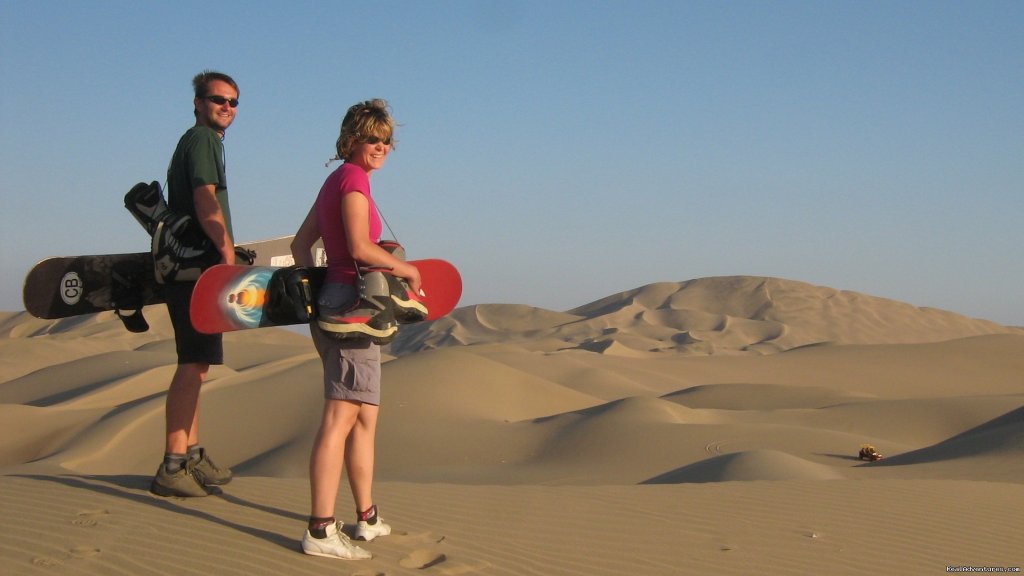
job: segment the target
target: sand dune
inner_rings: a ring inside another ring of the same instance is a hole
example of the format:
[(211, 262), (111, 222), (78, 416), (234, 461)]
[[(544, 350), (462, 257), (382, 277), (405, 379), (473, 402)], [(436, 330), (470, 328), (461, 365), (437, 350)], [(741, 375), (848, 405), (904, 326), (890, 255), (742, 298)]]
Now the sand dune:
[[(385, 391), (378, 441), (377, 498), (397, 533), (367, 545), (377, 556), (367, 563), (340, 563), (306, 557), (296, 552), (309, 502), (305, 468), (321, 410), (320, 365), (308, 338), (285, 329), (264, 329), (227, 335), (227, 365), (213, 369), (203, 395), (203, 443), (239, 476), (220, 496), (196, 501), (152, 497), (145, 489), (162, 453), (163, 400), (175, 359), (170, 327), (162, 306), (146, 309), (151, 331), (132, 335), (110, 314), (47, 322), (19, 313), (0, 314), (0, 559), (11, 574), (63, 573), (384, 574), (762, 574), (944, 572), (947, 566), (1022, 566), (1024, 530), (1024, 331), (947, 312), (780, 278), (728, 277), (646, 285), (562, 313), (512, 304), (467, 306), (436, 322), (403, 327), (384, 367)], [(861, 444), (872, 443), (886, 458), (870, 463), (856, 459)], [(344, 486), (337, 513), (351, 515)]]
[(1022, 333), (1018, 330), (936, 309), (919, 308), (900, 302), (783, 279), (754, 277), (716, 277), (677, 283), (657, 283), (608, 297), (561, 314), (517, 305), (488, 305), (462, 309), (437, 322), (410, 330), (396, 350), (496, 342), (517, 344), (527, 349), (550, 351), (575, 347), (583, 350), (630, 355), (640, 352), (671, 352), (677, 354), (769, 354), (815, 344), (883, 344), (933, 342), (996, 333)]

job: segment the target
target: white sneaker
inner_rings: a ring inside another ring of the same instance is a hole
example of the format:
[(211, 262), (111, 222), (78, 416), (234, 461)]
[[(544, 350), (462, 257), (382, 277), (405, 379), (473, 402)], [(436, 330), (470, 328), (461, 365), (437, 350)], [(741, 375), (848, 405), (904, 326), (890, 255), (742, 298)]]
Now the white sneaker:
[(307, 529), (302, 540), (302, 548), (304, 553), (310, 555), (349, 560), (372, 559), (372, 554), (356, 545), (341, 531), (339, 525), (335, 523), (326, 527), (327, 538), (322, 539), (314, 538)]
[(360, 520), (357, 524), (354, 533), (354, 539), (364, 541), (370, 541), (379, 536), (385, 536), (391, 534), (391, 527), (383, 521), (378, 514), (375, 518), (375, 522), (372, 524), (366, 521)]

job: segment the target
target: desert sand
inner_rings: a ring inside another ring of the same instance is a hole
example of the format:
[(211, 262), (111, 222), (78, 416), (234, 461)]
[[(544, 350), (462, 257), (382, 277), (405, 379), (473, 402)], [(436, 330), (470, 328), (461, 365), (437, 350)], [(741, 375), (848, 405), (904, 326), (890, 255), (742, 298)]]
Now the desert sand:
[[(1024, 567), (1024, 330), (877, 297), (776, 278), (724, 277), (648, 285), (563, 312), (497, 303), (464, 307), (435, 322), (403, 327), (384, 364), (384, 395), (378, 441), (376, 500), (395, 533), (366, 544), (373, 560), (349, 562), (304, 556), (298, 547), (308, 512), (307, 460), (322, 408), (320, 364), (308, 337), (278, 327), (228, 334), (225, 366), (214, 368), (202, 394), (202, 442), (219, 464), (232, 466), (237, 478), (218, 495), (194, 500), (154, 497), (146, 489), (162, 455), (164, 393), (175, 363), (172, 334), (163, 306), (147, 308), (151, 331), (131, 335), (111, 313), (56, 321), (37, 320), (23, 312), (0, 314), (0, 571), (4, 574), (472, 575), (775, 574), (941, 574), (967, 567)], [(885, 458), (874, 463), (857, 459), (862, 444), (872, 444)], [(351, 500), (343, 484), (337, 515), (352, 520)]]

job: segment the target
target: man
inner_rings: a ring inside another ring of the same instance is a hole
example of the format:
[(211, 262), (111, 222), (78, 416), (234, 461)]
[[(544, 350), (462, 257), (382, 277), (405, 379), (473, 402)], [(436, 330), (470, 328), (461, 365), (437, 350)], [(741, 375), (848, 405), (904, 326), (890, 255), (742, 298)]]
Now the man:
[[(190, 323), (189, 308), (194, 282), (170, 282), (163, 287), (175, 332), (178, 364), (167, 394), (166, 407), (166, 443), (164, 460), (151, 483), (151, 492), (163, 496), (196, 497), (208, 495), (211, 487), (228, 483), (232, 476), (230, 469), (217, 467), (199, 444), (198, 423), (200, 388), (211, 365), (223, 364), (222, 336), (199, 334)], [(168, 204), (173, 211), (190, 214), (220, 254), (222, 263), (233, 264), (235, 260), (222, 139), (235, 117), (239, 93), (238, 86), (232, 78), (219, 72), (204, 71), (193, 78), (195, 125), (182, 136), (172, 157), (167, 176)]]

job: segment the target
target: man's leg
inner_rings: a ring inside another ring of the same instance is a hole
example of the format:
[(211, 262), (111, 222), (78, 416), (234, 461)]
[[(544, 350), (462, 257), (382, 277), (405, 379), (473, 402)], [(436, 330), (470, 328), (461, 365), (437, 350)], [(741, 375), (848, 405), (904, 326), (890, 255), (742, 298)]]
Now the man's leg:
[(163, 496), (196, 497), (206, 496), (208, 492), (194, 473), (194, 465), (188, 461), (189, 444), (198, 441), (198, 409), (200, 389), (210, 365), (203, 363), (187, 363), (178, 365), (168, 390), (165, 409), (166, 437), (164, 460), (157, 471), (150, 488), (153, 493)]
[(201, 386), (209, 369), (209, 365), (201, 363), (178, 364), (168, 392), (166, 403), (166, 442), (165, 451), (169, 454), (187, 454), (189, 446), (198, 444), (199, 397)]

